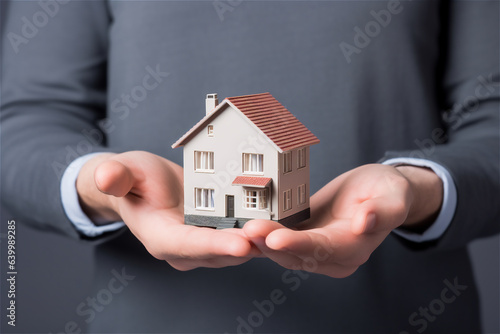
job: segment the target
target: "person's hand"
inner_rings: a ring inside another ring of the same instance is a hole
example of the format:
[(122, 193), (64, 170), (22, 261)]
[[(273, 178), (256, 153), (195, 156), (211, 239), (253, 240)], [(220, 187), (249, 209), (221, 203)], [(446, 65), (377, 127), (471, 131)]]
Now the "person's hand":
[(217, 230), (184, 225), (183, 206), (183, 171), (180, 166), (159, 156), (147, 152), (135, 151), (118, 154), (104, 154), (96, 156), (85, 164), (79, 174), (77, 181), (77, 189), (81, 205), (87, 215), (97, 224), (123, 220), (130, 230), (142, 243), (151, 255), (158, 259), (166, 261), (178, 270), (188, 270), (200, 267), (222, 267), (240, 264), (261, 253), (251, 243), (241, 229)]
[(400, 226), (416, 231), (424, 230), (433, 221), (441, 206), (443, 192), (441, 179), (429, 169), (409, 166), (395, 167), (377, 164), (365, 165), (345, 173), (336, 178), (310, 198), (311, 218), (303, 224), (300, 230), (289, 229), (275, 222), (266, 220), (255, 220), (247, 222), (244, 228), (245, 233), (266, 256), (288, 269), (311, 271), (339, 278), (348, 276), (355, 272), (357, 268), (368, 260), (371, 254), (382, 242), (392, 230)]

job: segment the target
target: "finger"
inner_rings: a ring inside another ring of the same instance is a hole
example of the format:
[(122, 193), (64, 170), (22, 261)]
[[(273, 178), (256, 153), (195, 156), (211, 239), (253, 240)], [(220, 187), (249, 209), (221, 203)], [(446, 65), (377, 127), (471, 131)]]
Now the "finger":
[[(329, 228), (319, 228), (303, 231), (290, 230), (275, 222), (267, 221), (252, 221), (247, 223), (244, 228), (245, 232), (266, 256), (283, 267), (294, 270), (302, 270), (319, 273), (338, 278), (349, 276), (357, 269), (360, 264), (368, 260), (360, 257), (367, 252), (360, 252), (360, 242), (367, 237), (355, 237), (349, 232), (350, 220), (338, 220)], [(349, 236), (353, 239), (359, 240), (350, 240)]]
[(178, 228), (183, 231), (178, 233), (176, 238), (170, 236), (169, 240), (174, 256), (182, 258), (186, 258), (207, 259), (220, 256), (243, 257), (249, 256), (252, 250), (250, 242), (240, 235), (225, 233), (216, 230), (193, 227), (185, 227)]
[(252, 220), (247, 222), (243, 227), (243, 231), (251, 240), (265, 239), (269, 233), (275, 230), (280, 229), (285, 229), (284, 226), (274, 221), (268, 220), (263, 220), (257, 219), (259, 220)]
[[(219, 231), (226, 233), (229, 233), (239, 235), (245, 238), (246, 239), (248, 239), (247, 235), (244, 232), (242, 228), (226, 228)], [(249, 256), (254, 257), (265, 257), (260, 250), (255, 244), (251, 243), (252, 248), (250, 252)]]
[(247, 222), (242, 229), (244, 233), (252, 243), (254, 245), (265, 255), (268, 255), (275, 250), (268, 247), (266, 243), (266, 239), (268, 235), (275, 230), (288, 229), (280, 224), (276, 222), (268, 220), (252, 220)]
[(409, 200), (408, 202), (403, 194), (399, 196), (387, 196), (369, 199), (360, 204), (359, 208), (354, 215), (352, 221), (351, 230), (354, 234), (359, 235), (366, 233), (371, 233), (383, 231), (389, 231), (401, 225), (406, 220), (409, 210)]
[(277, 230), (270, 233), (266, 240), (266, 244), (270, 249), (282, 251), (292, 254), (301, 259), (313, 259), (317, 262), (326, 262), (330, 263), (335, 262), (334, 252), (338, 248), (337, 241), (330, 237), (330, 235), (336, 233), (331, 229), (319, 228), (321, 229), (315, 229), (303, 231), (285, 230), (287, 229)]
[(253, 220), (246, 223), (243, 229), (245, 233), (253, 244), (267, 257), (282, 266), (289, 269), (298, 269), (302, 261), (299, 257), (284, 250), (279, 249), (277, 250), (270, 248), (267, 244), (267, 236), (274, 231), (283, 230), (288, 230), (287, 228), (277, 222), (266, 220)]
[[(358, 268), (360, 263), (363, 263), (364, 259), (354, 261), (344, 259), (346, 253), (352, 256), (353, 252), (345, 249), (337, 248), (334, 252), (334, 244), (328, 237), (324, 235), (326, 229), (317, 229), (305, 231), (297, 231), (285, 229), (278, 229), (269, 234), (266, 240), (266, 243), (269, 250), (264, 253), (272, 260), (284, 267), (293, 270), (300, 270), (322, 274), (337, 278), (341, 278), (349, 276)], [(331, 230), (326, 232), (334, 233)]]
[(350, 227), (351, 221), (347, 219), (333, 221), (330, 226), (322, 228), (317, 228), (303, 231), (283, 230), (279, 230), (275, 231), (268, 236), (267, 241), (268, 246), (273, 249), (279, 249), (295, 255), (305, 261), (313, 261), (323, 265), (336, 264), (345, 267), (359, 266), (367, 261), (372, 251), (385, 239), (386, 233), (356, 235), (350, 232)]
[(203, 260), (221, 256), (242, 257), (248, 257), (255, 253), (260, 254), (252, 246), (249, 240), (240, 235), (232, 233), (225, 233), (219, 230), (185, 225), (175, 225), (162, 223), (155, 226), (150, 229), (151, 235), (145, 237), (149, 240), (144, 244), (149, 244), (156, 249), (149, 250), (154, 256), (165, 260), (182, 258)]
[(134, 178), (132, 173), (129, 168), (122, 163), (118, 161), (110, 159), (100, 164), (96, 169), (94, 175), (94, 179), (97, 187), (101, 192), (118, 197), (123, 197), (131, 190), (134, 184)]

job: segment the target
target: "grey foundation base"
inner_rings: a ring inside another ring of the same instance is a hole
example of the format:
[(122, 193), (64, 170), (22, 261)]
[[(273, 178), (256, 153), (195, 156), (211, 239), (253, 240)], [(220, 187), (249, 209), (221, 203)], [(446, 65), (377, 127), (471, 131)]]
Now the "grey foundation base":
[[(207, 227), (219, 229), (230, 228), (242, 228), (247, 221), (252, 220), (247, 218), (229, 217), (215, 217), (211, 216), (191, 215), (185, 215), (185, 224), (203, 227)], [(309, 208), (295, 214), (280, 220), (273, 220), (287, 227), (293, 227), (306, 220), (310, 218), (310, 210)]]

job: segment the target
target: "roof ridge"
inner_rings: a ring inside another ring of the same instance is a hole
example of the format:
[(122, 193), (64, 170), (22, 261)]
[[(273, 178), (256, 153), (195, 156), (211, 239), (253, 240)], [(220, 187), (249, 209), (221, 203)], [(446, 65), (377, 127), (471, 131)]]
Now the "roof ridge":
[(262, 93), (252, 94), (237, 96), (231, 97), (227, 97), (224, 99), (238, 99), (242, 98), (258, 96), (263, 95), (268, 95), (273, 96), (268, 92), (264, 92)]

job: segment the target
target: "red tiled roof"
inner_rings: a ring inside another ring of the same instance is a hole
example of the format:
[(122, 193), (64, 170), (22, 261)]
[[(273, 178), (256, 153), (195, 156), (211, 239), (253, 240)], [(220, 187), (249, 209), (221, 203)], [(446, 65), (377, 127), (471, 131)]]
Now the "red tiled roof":
[(312, 145), (319, 143), (319, 139), (309, 130), (292, 114), (278, 101), (269, 93), (263, 93), (259, 94), (226, 98), (247, 117), (270, 139), (283, 151), (287, 151), (294, 148)]
[(171, 146), (175, 148), (183, 145), (188, 141), (196, 134), (201, 127), (219, 115), (224, 110), (228, 103), (232, 105), (240, 111), (256, 126), (282, 151), (287, 151), (296, 148), (313, 145), (319, 143), (319, 139), (309, 130), (277, 100), (269, 93), (258, 94), (226, 98), (209, 114), (204, 117), (175, 143)]
[(251, 176), (253, 177), (245, 176), (237, 176), (232, 183), (232, 185), (252, 186), (259, 187), (266, 187), (272, 180), (273, 179), (267, 177), (263, 177)]

